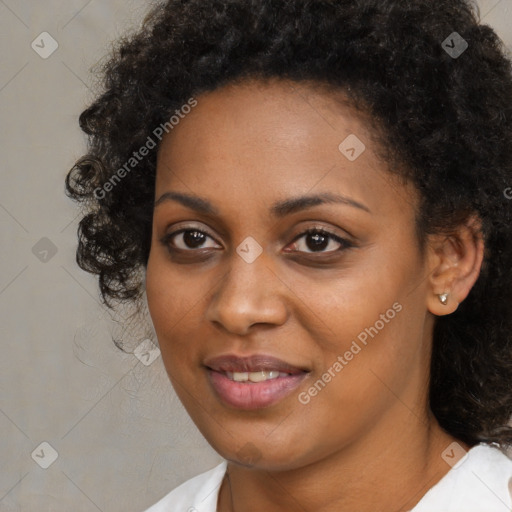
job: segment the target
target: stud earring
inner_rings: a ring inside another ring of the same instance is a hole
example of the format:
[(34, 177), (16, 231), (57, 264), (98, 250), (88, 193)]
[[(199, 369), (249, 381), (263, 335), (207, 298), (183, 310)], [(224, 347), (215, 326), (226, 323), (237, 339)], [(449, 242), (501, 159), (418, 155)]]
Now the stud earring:
[(438, 295), (440, 302), (444, 305), (446, 305), (448, 301), (448, 293), (443, 293)]

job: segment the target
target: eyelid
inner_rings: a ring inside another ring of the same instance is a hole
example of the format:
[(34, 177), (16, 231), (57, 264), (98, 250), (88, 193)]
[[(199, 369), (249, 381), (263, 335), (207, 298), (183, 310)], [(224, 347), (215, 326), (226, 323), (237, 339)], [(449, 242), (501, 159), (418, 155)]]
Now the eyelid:
[(216, 238), (209, 229), (210, 229), (207, 225), (206, 230), (203, 223), (201, 226), (188, 224), (183, 225), (179, 224), (177, 228), (173, 225), (172, 231), (168, 232), (168, 227), (165, 231), (164, 237), (174, 236), (185, 231), (197, 231), (203, 233), (207, 235), (211, 238), (217, 243), (219, 243)]
[(350, 242), (353, 237), (351, 234), (344, 230), (346, 235), (341, 234), (337, 234), (333, 229), (318, 224), (305, 228), (300, 228), (298, 233), (292, 241), (294, 241), (304, 235), (310, 232), (320, 232), (327, 235), (331, 236), (335, 239), (340, 239), (346, 242)]

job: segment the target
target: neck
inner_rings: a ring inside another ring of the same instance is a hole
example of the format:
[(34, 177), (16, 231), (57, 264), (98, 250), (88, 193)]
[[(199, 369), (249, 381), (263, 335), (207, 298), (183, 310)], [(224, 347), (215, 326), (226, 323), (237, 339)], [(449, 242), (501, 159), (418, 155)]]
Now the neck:
[(313, 510), (320, 512), (336, 510), (364, 512), (405, 512), (411, 510), (428, 490), (440, 480), (450, 469), (446, 462), (441, 458), (441, 454), (450, 443), (457, 441), (467, 450), (468, 446), (443, 431), (431, 413), (421, 420), (409, 411), (402, 417), (401, 428), (397, 428), (396, 418), (392, 427), (369, 432), (367, 436), (322, 459), (289, 471), (274, 471), (254, 468), (250, 469), (232, 463), (228, 464), (227, 475), (219, 492), (218, 512), (254, 512), (264, 510), (271, 512), (283, 512), (291, 510)]

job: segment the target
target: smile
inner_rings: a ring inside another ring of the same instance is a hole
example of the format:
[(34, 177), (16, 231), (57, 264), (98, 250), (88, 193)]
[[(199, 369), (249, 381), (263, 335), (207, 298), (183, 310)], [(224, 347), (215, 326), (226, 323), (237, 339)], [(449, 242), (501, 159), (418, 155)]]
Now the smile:
[(288, 373), (281, 372), (277, 370), (273, 371), (269, 371), (247, 372), (225, 372), (226, 376), (231, 380), (238, 382), (250, 382), (255, 383), (275, 379), (279, 377), (285, 377), (289, 375)]
[[(292, 393), (300, 384), (307, 374), (305, 371), (294, 375), (276, 371), (264, 372), (251, 372), (233, 373), (231, 374), (208, 370), (209, 381), (217, 397), (225, 404), (238, 409), (251, 410), (259, 409), (273, 405), (279, 402)], [(260, 381), (249, 380), (250, 376), (255, 376)], [(272, 378), (267, 378), (266, 374), (272, 375)]]
[(309, 372), (307, 369), (298, 367), (271, 356), (263, 355), (255, 355), (248, 357), (241, 357), (234, 355), (225, 355), (205, 361), (208, 379), (214, 393), (223, 404), (239, 409), (252, 410), (268, 407), (279, 402), (292, 393), (298, 387)]

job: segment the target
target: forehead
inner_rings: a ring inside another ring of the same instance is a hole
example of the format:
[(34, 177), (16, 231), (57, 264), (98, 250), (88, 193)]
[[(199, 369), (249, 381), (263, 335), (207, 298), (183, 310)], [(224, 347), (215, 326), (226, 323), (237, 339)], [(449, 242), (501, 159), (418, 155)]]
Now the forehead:
[(410, 196), (410, 191), (399, 187), (387, 166), (377, 155), (380, 148), (375, 141), (371, 118), (353, 109), (342, 92), (335, 94), (323, 87), (307, 83), (302, 84), (281, 80), (262, 82), (254, 80), (231, 85), (197, 96), (197, 104), (162, 141), (158, 156), (156, 195), (170, 189), (177, 189), (215, 196), (245, 197), (264, 202), (277, 200), (287, 196), (297, 196), (311, 191), (320, 193), (335, 190), (362, 202), (374, 202), (378, 213), (380, 204), (385, 207), (386, 200), (396, 202), (396, 194)]

